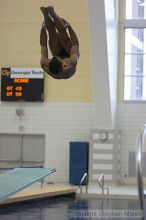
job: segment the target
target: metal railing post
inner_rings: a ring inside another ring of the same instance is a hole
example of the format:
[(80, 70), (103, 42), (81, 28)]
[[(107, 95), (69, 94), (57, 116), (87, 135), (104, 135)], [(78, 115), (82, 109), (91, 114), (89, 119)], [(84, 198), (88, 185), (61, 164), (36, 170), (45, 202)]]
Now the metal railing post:
[(84, 181), (85, 179), (86, 189), (86, 194), (88, 190), (88, 177), (87, 173), (84, 173), (84, 174), (80, 181), (79, 186), (80, 192), (82, 195), (82, 184)]
[(101, 174), (99, 178), (99, 185), (102, 191), (102, 195), (104, 195), (104, 190), (107, 190), (107, 194), (109, 194), (109, 188), (104, 186), (105, 183), (104, 178), (104, 174)]
[(146, 124), (145, 124), (139, 133), (137, 139), (136, 144), (138, 152), (137, 153), (137, 174), (138, 190), (140, 202), (140, 206), (143, 211), (144, 209), (144, 191), (143, 174), (142, 166), (143, 164), (143, 152), (144, 142), (146, 134)]

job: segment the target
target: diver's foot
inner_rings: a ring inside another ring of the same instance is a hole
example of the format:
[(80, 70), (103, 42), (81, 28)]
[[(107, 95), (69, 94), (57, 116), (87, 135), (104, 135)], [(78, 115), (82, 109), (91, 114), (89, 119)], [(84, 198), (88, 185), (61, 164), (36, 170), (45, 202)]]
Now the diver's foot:
[(47, 16), (48, 10), (46, 7), (40, 7), (40, 9), (45, 17), (46, 14)]
[(54, 7), (53, 6), (49, 6), (47, 7), (48, 13), (48, 14), (53, 15), (55, 14)]

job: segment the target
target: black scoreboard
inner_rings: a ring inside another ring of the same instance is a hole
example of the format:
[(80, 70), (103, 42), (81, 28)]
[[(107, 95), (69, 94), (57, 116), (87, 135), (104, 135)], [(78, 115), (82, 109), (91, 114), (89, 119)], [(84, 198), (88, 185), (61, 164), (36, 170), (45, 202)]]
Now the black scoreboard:
[(1, 100), (4, 101), (16, 101), (41, 102), (44, 100), (44, 74), (41, 68), (2, 68), (1, 71)]

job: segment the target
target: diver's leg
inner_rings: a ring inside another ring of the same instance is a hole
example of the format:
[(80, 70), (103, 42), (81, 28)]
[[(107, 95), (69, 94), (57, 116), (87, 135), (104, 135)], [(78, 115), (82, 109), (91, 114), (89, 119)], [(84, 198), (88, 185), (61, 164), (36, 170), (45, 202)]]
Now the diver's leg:
[(63, 19), (56, 14), (53, 7), (51, 6), (48, 7), (48, 12), (53, 19), (55, 26), (56, 30), (57, 28), (58, 36), (60, 43), (67, 53), (70, 54), (71, 49), (72, 45), (71, 39), (70, 38), (67, 32), (67, 27), (68, 23)]
[(57, 56), (60, 52), (62, 47), (59, 40), (58, 35), (58, 34), (55, 27), (54, 22), (48, 14), (48, 9), (44, 7), (41, 7), (41, 10), (44, 16), (44, 24), (48, 32), (49, 36), (49, 47), (51, 52), (53, 56)]

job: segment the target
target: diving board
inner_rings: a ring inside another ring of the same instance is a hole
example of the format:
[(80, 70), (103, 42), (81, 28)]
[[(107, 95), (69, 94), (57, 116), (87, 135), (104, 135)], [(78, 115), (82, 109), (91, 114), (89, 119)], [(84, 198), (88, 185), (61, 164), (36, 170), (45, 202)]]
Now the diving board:
[(0, 175), (0, 202), (6, 199), (20, 191), (36, 182), (37, 181), (53, 173), (54, 172), (56, 172), (56, 169), (48, 168), (15, 168), (11, 170), (4, 173)]

